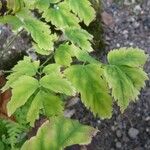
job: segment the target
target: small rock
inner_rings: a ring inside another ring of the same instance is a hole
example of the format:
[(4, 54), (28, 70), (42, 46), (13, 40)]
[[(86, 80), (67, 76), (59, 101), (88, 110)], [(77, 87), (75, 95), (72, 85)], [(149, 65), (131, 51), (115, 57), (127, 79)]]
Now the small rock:
[(100, 124), (101, 124), (101, 120), (97, 120), (97, 123)]
[(124, 0), (124, 5), (130, 5), (135, 3), (135, 0)]
[(100, 15), (102, 16), (102, 20), (104, 23), (106, 25), (110, 27), (112, 27), (114, 24), (114, 20), (111, 14), (110, 14), (105, 11)]
[(128, 34), (129, 33), (128, 30), (123, 30), (122, 34)]
[(141, 11), (142, 10), (140, 5), (136, 5), (133, 11), (135, 12), (133, 13), (139, 14)]
[(119, 139), (122, 135), (121, 131), (119, 130), (118, 131), (117, 129), (116, 134)]
[(136, 28), (138, 28), (140, 25), (140, 23), (138, 22), (134, 22), (133, 26)]
[(149, 134), (150, 129), (148, 128), (146, 128), (146, 132), (148, 132)]
[(133, 139), (137, 138), (137, 136), (139, 133), (139, 132), (135, 127), (134, 129), (133, 127), (129, 129), (128, 132), (129, 137)]
[(69, 110), (70, 109), (66, 109), (64, 112), (64, 116), (68, 118), (71, 118), (75, 113), (75, 109)]
[(111, 128), (112, 131), (115, 131), (116, 129), (115, 125), (114, 127), (113, 125)]
[(120, 142), (117, 142), (116, 144), (116, 148), (121, 148), (122, 146)]
[(118, 42), (116, 45), (119, 49), (120, 45)]
[(122, 139), (126, 144), (129, 140), (129, 138), (125, 135), (124, 134)]
[(80, 97), (74, 97), (70, 99), (67, 103), (67, 107), (71, 107), (78, 103), (80, 99), (78, 98)]
[(150, 116), (149, 116), (145, 118), (145, 121), (150, 121)]

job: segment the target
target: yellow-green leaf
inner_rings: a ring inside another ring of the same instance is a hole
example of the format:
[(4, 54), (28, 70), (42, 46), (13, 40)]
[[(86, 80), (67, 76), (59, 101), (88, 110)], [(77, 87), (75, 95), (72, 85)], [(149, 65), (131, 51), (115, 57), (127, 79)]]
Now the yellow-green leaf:
[(60, 97), (57, 96), (51, 93), (42, 92), (41, 94), (42, 94), (43, 101), (43, 105), (45, 113), (45, 114), (47, 117), (51, 117), (61, 115), (63, 115), (63, 110), (64, 110), (63, 106), (63, 102)]
[(8, 104), (7, 107), (8, 112), (9, 116), (13, 114), (16, 110), (18, 108), (25, 104), (32, 94), (35, 92), (39, 85), (37, 80), (32, 77), (27, 76), (23, 75), (25, 76), (21, 76), (12, 86), (12, 95), (11, 99)]
[(92, 112), (96, 115), (97, 114), (102, 118), (110, 118), (112, 114), (112, 101), (110, 96), (109, 93), (106, 82), (105, 81), (102, 76), (103, 76), (103, 71), (100, 67), (99, 65), (94, 64), (90, 64), (85, 66), (81, 65), (76, 65), (69, 67), (66, 71), (65, 69), (65, 74), (69, 81), (73, 82), (72, 83), (75, 87), (81, 94), (81, 99), (83, 103), (84, 103), (86, 107), (90, 108)]
[(76, 144), (84, 145), (90, 143), (93, 136), (94, 135), (99, 131), (89, 126), (82, 125), (77, 121), (72, 120), (64, 118), (58, 117), (56, 118), (54, 118), (50, 119), (50, 122), (48, 121), (45, 122), (39, 129), (36, 136), (31, 138), (31, 139), (26, 141), (23, 145), (21, 149), (22, 150), (32, 150), (30, 149), (37, 150), (63, 150), (65, 147), (70, 146)]
[(88, 52), (90, 52), (94, 50), (92, 49), (90, 41), (92, 40), (93, 36), (86, 31), (82, 29), (74, 28), (66, 28), (65, 31), (65, 35), (67, 36), (68, 40), (69, 40), (75, 45), (76, 45), (82, 49)]
[(59, 28), (72, 27), (79, 27), (78, 22), (79, 24), (79, 21), (77, 17), (73, 14), (71, 13), (69, 8), (67, 4), (68, 3), (63, 2), (59, 4), (53, 6), (53, 8), (48, 8), (50, 9), (45, 10), (42, 16), (46, 19), (47, 22), (50, 22), (51, 21), (53, 25), (54, 25)]
[(60, 72), (60, 68), (61, 66), (55, 63), (54, 64), (50, 64), (44, 67), (43, 72), (44, 73), (48, 75), (51, 74), (58, 74), (59, 76)]
[(12, 69), (13, 73), (11, 73), (8, 77), (7, 75), (7, 80), (8, 80), (6, 84), (2, 89), (4, 91), (8, 89), (10, 87), (11, 87), (14, 82), (16, 82), (19, 77), (23, 75), (32, 76), (36, 75), (37, 71), (39, 67), (39, 63), (41, 62), (37, 61), (32, 61), (30, 57), (25, 56), (23, 60), (18, 61), (17, 65), (15, 65)]
[(69, 66), (70, 66), (71, 62), (72, 62), (72, 58), (74, 55), (74, 47), (71, 45), (65, 44), (63, 44), (59, 46), (57, 50), (56, 48), (55, 57), (54, 55), (56, 63), (60, 65)]
[(0, 24), (9, 24), (11, 26), (13, 30), (17, 31), (20, 27), (22, 27), (23, 24), (22, 23), (16, 16), (8, 15), (0, 17)]
[(43, 103), (42, 102), (44, 98), (43, 97), (43, 96), (40, 91), (39, 91), (34, 98), (31, 104), (27, 114), (27, 122), (30, 122), (30, 125), (33, 126), (34, 126), (34, 124), (35, 120), (39, 118), (40, 109), (44, 108), (43, 107)]
[(90, 2), (88, 1), (90, 0), (67, 0), (67, 2), (68, 2), (71, 9), (77, 16), (78, 14), (78, 16), (82, 22), (83, 20), (85, 24), (88, 25), (89, 25), (91, 21), (95, 18), (95, 12), (93, 7), (92, 7)]
[(43, 77), (42, 78), (40, 81), (41, 86), (43, 86), (43, 87), (48, 89), (57, 93), (62, 93), (68, 95), (74, 95), (75, 93), (75, 91), (70, 82), (63, 78), (59, 75), (55, 74), (49, 74), (51, 75), (47, 75)]
[(45, 23), (39, 20), (32, 16), (32, 15), (29, 11), (25, 9), (24, 11), (24, 9), (15, 15), (22, 21), (24, 29), (25, 28), (30, 34), (31, 32), (31, 35), (33, 39), (38, 45), (38, 46), (40, 49), (49, 50), (53, 50), (53, 46), (54, 42), (53, 40), (55, 36), (51, 35), (51, 31), (49, 26)]
[(149, 56), (145, 54), (144, 51), (137, 48), (119, 48), (121, 49), (116, 49), (109, 52), (108, 57), (107, 56), (109, 64), (114, 65), (118, 65), (116, 66), (122, 65), (126, 66), (135, 67), (143, 66), (145, 63), (148, 57)]
[(147, 56), (142, 50), (135, 48), (121, 48), (121, 49), (110, 51), (110, 53), (108, 55), (108, 59), (109, 65), (105, 66), (105, 75), (106, 79), (108, 82), (109, 86), (112, 90), (112, 94), (114, 98), (117, 102), (121, 109), (121, 111), (124, 111), (127, 107), (129, 105), (130, 101), (135, 101), (133, 100), (138, 99), (138, 96), (140, 92), (141, 88), (145, 86), (145, 80), (149, 79), (148, 78), (147, 75), (143, 70), (142, 68), (145, 62), (146, 62)]

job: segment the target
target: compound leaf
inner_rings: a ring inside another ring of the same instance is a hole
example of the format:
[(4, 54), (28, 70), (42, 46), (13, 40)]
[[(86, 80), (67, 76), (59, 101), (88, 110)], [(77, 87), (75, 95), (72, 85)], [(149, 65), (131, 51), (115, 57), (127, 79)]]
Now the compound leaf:
[(147, 80), (148, 79), (147, 74), (143, 71), (142, 67), (144, 64), (147, 58), (147, 54), (146, 56), (142, 50), (140, 50), (131, 48), (125, 49), (127, 48), (122, 48), (118, 50), (114, 50), (109, 53), (108, 56), (109, 66), (108, 64), (105, 68), (105, 76), (110, 88), (112, 88), (112, 94), (114, 98), (118, 103), (121, 109), (121, 111), (125, 111), (123, 110), (126, 109), (129, 104), (129, 102), (134, 100), (138, 98), (138, 95), (141, 88), (145, 86), (145, 80)]
[(82, 125), (77, 121), (72, 120), (64, 118), (58, 117), (56, 118), (52, 118), (49, 123), (49, 121), (47, 121), (42, 125), (38, 131), (36, 136), (25, 142), (21, 149), (22, 150), (28, 150), (32, 149), (41, 150), (61, 150), (68, 146), (76, 144), (79, 144), (84, 145), (90, 143), (93, 135), (94, 135), (99, 131), (89, 126)]
[(107, 93), (109, 92), (105, 81), (102, 76), (103, 72), (99, 65), (94, 64), (90, 64), (85, 66), (80, 65), (76, 65), (72, 66), (65, 70), (65, 74), (69, 81), (73, 82), (72, 83), (75, 87), (81, 94), (81, 99), (85, 105), (86, 106), (91, 109), (91, 111), (96, 115), (97, 113), (100, 117), (105, 118), (109, 118), (111, 117), (112, 107), (112, 101), (110, 95)]
[(86, 25), (90, 25), (89, 24), (95, 17), (95, 12), (93, 8), (92, 6), (91, 8), (91, 2), (90, 4), (89, 0), (67, 0), (67, 3), (68, 1), (70, 7), (75, 14), (78, 15), (81, 21), (83, 20)]
[(32, 77), (27, 76), (23, 75), (25, 76), (21, 76), (11, 87), (12, 87), (12, 95), (11, 99), (8, 103), (7, 107), (9, 116), (13, 114), (16, 110), (18, 108), (25, 104), (32, 94), (35, 92), (39, 85), (37, 80)]

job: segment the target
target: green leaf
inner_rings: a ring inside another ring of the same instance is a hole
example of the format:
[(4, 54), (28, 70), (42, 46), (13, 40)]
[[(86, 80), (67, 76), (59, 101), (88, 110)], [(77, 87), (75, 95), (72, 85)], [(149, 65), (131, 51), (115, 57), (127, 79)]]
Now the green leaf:
[(9, 101), (7, 106), (8, 114), (10, 117), (16, 110), (16, 109), (20, 107), (25, 104), (32, 94), (35, 92), (39, 85), (37, 80), (31, 77), (27, 76), (21, 76), (12, 86), (12, 96), (10, 101)]
[(63, 114), (63, 103), (61, 99), (57, 96), (56, 96), (53, 94), (49, 92), (45, 92), (45, 91), (41, 89), (35, 96), (35, 97), (31, 98), (33, 99), (27, 114), (27, 121), (31, 123), (30, 124), (31, 126), (35, 126), (34, 125), (35, 120), (39, 118), (40, 110), (43, 109), (44, 109), (45, 113), (46, 116), (49, 117), (61, 115)]
[(30, 125), (33, 126), (34, 126), (34, 124), (35, 120), (39, 118), (40, 109), (44, 108), (43, 107), (43, 102), (42, 102), (44, 98), (43, 97), (43, 96), (40, 91), (39, 91), (34, 98), (31, 104), (27, 114), (27, 122), (30, 122)]
[(70, 66), (70, 65), (72, 62), (72, 57), (76, 56), (77, 59), (84, 62), (95, 63), (99, 63), (98, 61), (89, 55), (87, 51), (83, 50), (82, 50), (78, 47), (77, 47), (73, 44), (69, 45), (67, 44), (63, 44), (59, 46), (55, 53), (55, 59), (56, 63), (64, 66)]
[(59, 28), (72, 27), (79, 27), (79, 23), (78, 25), (79, 21), (78, 18), (73, 14), (70, 12), (70, 9), (67, 4), (68, 3), (62, 2), (60, 4), (56, 5), (55, 4), (53, 8), (48, 8), (50, 9), (45, 10), (42, 16), (44, 17), (42, 18), (45, 18), (47, 22), (50, 22), (51, 21), (53, 25), (54, 25)]
[(43, 105), (45, 112), (46, 116), (49, 117), (61, 115), (63, 115), (63, 109), (64, 109), (63, 107), (63, 103), (61, 99), (59, 99), (61, 98), (55, 95), (50, 93), (42, 92), (43, 104)]
[(61, 150), (68, 146), (76, 144), (84, 145), (90, 143), (93, 135), (94, 135), (98, 132), (97, 130), (93, 128), (88, 126), (82, 125), (77, 121), (72, 120), (64, 118), (54, 118), (49, 121), (47, 121), (42, 125), (38, 131), (37, 135), (29, 140), (25, 142), (21, 149), (22, 150), (28, 150), (32, 149), (39, 150)]
[(92, 49), (90, 41), (92, 40), (93, 36), (86, 31), (82, 29), (74, 28), (69, 28), (65, 29), (65, 34), (70, 41), (75, 45), (76, 45), (82, 49), (88, 52), (90, 52), (94, 50)]
[(117, 102), (120, 107), (122, 112), (126, 109), (130, 102), (131, 101), (135, 101), (133, 100), (138, 99), (139, 92), (141, 89), (141, 88), (145, 86), (145, 80), (149, 79), (148, 78), (147, 75), (143, 70), (141, 67), (143, 66), (145, 62), (147, 57), (142, 50), (135, 49), (131, 48), (125, 49), (127, 48), (122, 48), (119, 50), (115, 50), (111, 51), (108, 55), (108, 60), (110, 64), (110, 65), (105, 66), (105, 75), (106, 79), (108, 82), (109, 86), (112, 90), (112, 94), (114, 98)]
[(53, 63), (55, 64), (50, 64), (44, 67), (43, 72), (44, 73), (48, 75), (51, 74), (58, 74), (59, 76), (60, 72), (60, 68), (61, 66), (57, 64)]
[(78, 15), (81, 21), (83, 20), (86, 25), (90, 25), (89, 24), (95, 17), (95, 12), (93, 8), (92, 6), (91, 8), (91, 2), (90, 4), (89, 0), (67, 0), (68, 4), (69, 2), (70, 7), (75, 14)]
[(121, 49), (110, 51), (108, 55), (108, 60), (109, 64), (114, 65), (118, 65), (116, 66), (123, 65), (133, 67), (137, 67), (142, 66), (144, 65), (148, 57), (148, 55), (145, 55), (144, 51), (137, 48), (121, 48)]
[(99, 65), (99, 61), (98, 61), (91, 56), (90, 56), (88, 52), (84, 50), (79, 49), (81, 48), (75, 47), (74, 50), (74, 54), (79, 61), (87, 62), (92, 63), (98, 63)]
[(37, 54), (46, 55), (51, 55), (49, 54), (53, 51), (51, 50), (42, 49), (37, 45), (39, 44), (33, 43), (32, 42), (33, 47), (35, 50), (35, 52), (39, 53)]
[(81, 94), (81, 99), (83, 103), (84, 103), (86, 107), (90, 108), (92, 112), (96, 115), (97, 113), (100, 117), (105, 118), (110, 118), (112, 114), (112, 101), (110, 95), (107, 93), (109, 93), (106, 82), (105, 81), (102, 76), (103, 76), (103, 71), (100, 67), (99, 65), (94, 64), (90, 64), (85, 66), (80, 65), (76, 65), (72, 66), (65, 70), (65, 74), (69, 81), (73, 82), (72, 83), (75, 87)]
[(5, 15), (7, 16), (0, 17), (0, 24), (7, 24), (11, 25), (11, 26), (13, 30), (18, 30), (21, 26), (22, 28), (22, 22), (15, 16), (9, 15)]
[(134, 86), (137, 90), (140, 90), (142, 86), (143, 88), (145, 85), (145, 80), (149, 80), (148, 79), (147, 73), (144, 72), (142, 68), (131, 67), (123, 66), (124, 67), (120, 66), (120, 68), (132, 82)]
[(72, 61), (72, 56), (74, 56), (74, 47), (71, 45), (65, 44), (61, 44), (58, 48), (55, 53), (55, 57), (54, 57), (57, 64), (66, 66), (70, 66), (70, 65)]
[(30, 57), (25, 56), (24, 59), (19, 61), (12, 69), (13, 73), (12, 72), (9, 76), (8, 75), (6, 79), (8, 80), (6, 84), (2, 89), (2, 91), (4, 91), (8, 89), (8, 88), (12, 86), (12, 84), (16, 82), (19, 77), (23, 75), (32, 76), (36, 75), (37, 72), (39, 67), (39, 63), (41, 62), (37, 61), (32, 61)]
[(48, 9), (50, 4), (50, 0), (44, 0), (44, 3), (43, 0), (35, 0), (35, 2), (33, 6), (36, 8), (37, 8), (42, 11)]
[(33, 17), (31, 13), (26, 10), (23, 10), (16, 14), (16, 15), (22, 22), (23, 23), (23, 27), (30, 33), (31, 33), (31, 35), (33, 39), (38, 45), (39, 48), (42, 49), (49, 50), (53, 50), (53, 43), (54, 45), (53, 40), (54, 36), (50, 34), (52, 33), (51, 32), (49, 27), (50, 26), (45, 23)]
[(39, 48), (47, 50), (53, 50), (53, 36), (49, 35), (51, 34), (49, 28), (49, 26), (42, 22), (36, 19), (27, 19), (25, 20), (24, 21), (26, 30), (31, 33), (31, 35), (35, 42), (38, 44)]
[(24, 2), (21, 0), (7, 0), (7, 7), (8, 11), (13, 11), (10, 13), (14, 13), (13, 14), (21, 10), (24, 6)]
[(112, 87), (112, 96), (116, 99), (114, 100), (119, 100), (117, 101), (119, 106), (121, 107), (121, 111), (124, 111), (122, 110), (126, 109), (129, 104), (130, 100), (132, 100), (136, 98), (139, 93), (137, 89), (135, 89), (133, 85), (131, 80), (129, 79), (128, 78), (125, 73), (120, 70), (119, 67), (113, 66), (107, 66), (105, 69), (105, 74), (106, 80), (107, 80), (110, 87), (111, 89)]
[(1, 150), (5, 150), (5, 147), (3, 142), (1, 140), (0, 143)]
[(42, 78), (40, 81), (41, 86), (43, 86), (43, 87), (48, 89), (57, 93), (62, 93), (68, 95), (74, 95), (75, 93), (75, 91), (70, 82), (63, 78), (59, 75), (55, 74), (49, 74), (51, 75), (47, 75), (43, 77)]
[(24, 59), (18, 62), (17, 65), (14, 66), (12, 70), (12, 71), (24, 74), (26, 75), (33, 76), (35, 75), (38, 69), (39, 65), (40, 62), (38, 61), (32, 61), (30, 57), (25, 56)]

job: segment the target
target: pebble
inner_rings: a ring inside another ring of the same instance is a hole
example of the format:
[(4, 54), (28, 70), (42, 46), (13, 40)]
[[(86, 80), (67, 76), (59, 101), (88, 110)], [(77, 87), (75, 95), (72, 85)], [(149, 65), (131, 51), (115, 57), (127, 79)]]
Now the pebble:
[(122, 135), (121, 131), (119, 130), (118, 131), (117, 129), (116, 134), (119, 139)]
[(146, 128), (146, 132), (149, 132), (150, 130), (149, 128)]
[(122, 146), (120, 142), (117, 142), (116, 144), (116, 148), (121, 148)]
[(140, 5), (136, 5), (133, 11), (134, 11), (134, 14), (135, 12), (138, 16), (139, 12), (140, 14), (142, 10)]
[(119, 49), (120, 45), (118, 42), (116, 45)]
[(150, 121), (150, 116), (149, 116), (145, 118), (145, 121)]
[(129, 129), (128, 132), (129, 137), (133, 139), (137, 138), (138, 133), (139, 135), (139, 130), (137, 130), (137, 129), (132, 127), (132, 128)]
[(133, 28), (137, 28), (141, 25), (140, 24), (139, 22), (134, 22), (133, 26), (135, 27)]
[(115, 126), (112, 126), (111, 129), (113, 131), (115, 131)]
[(100, 124), (101, 124), (101, 120), (97, 120), (97, 123)]

